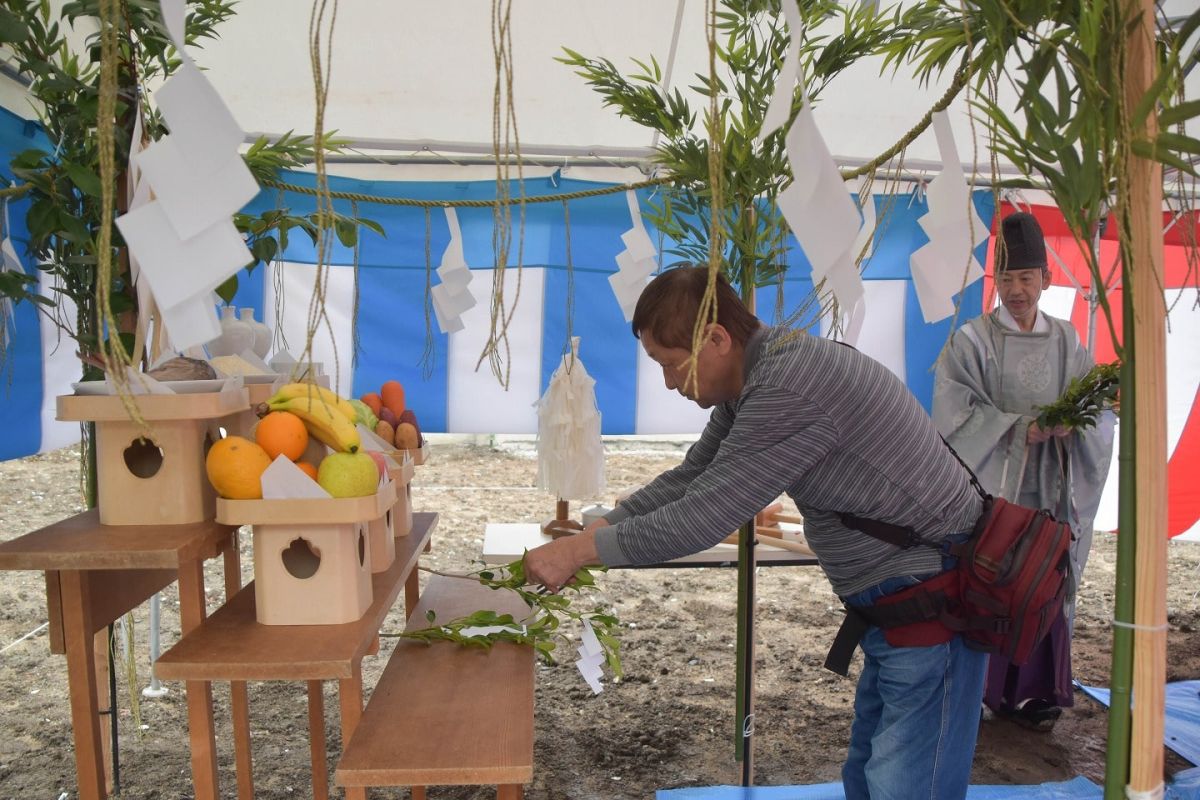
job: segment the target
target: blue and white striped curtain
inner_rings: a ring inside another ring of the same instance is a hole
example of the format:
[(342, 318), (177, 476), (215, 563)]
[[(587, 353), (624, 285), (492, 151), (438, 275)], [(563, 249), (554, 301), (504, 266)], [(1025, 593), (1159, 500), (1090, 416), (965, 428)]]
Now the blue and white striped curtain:
[[(428, 432), (535, 433), (536, 403), (567, 346), (568, 307), (572, 312), (571, 333), (581, 338), (580, 355), (594, 379), (605, 434), (687, 433), (700, 430), (708, 414), (664, 387), (659, 370), (643, 355), (607, 283), (631, 220), (624, 195), (617, 193), (569, 201), (569, 229), (561, 201), (526, 205), (523, 237), (518, 239), (516, 208), (503, 298), (512, 317), (508, 330), (507, 391), (491, 373), (487, 361), (476, 367), (488, 337), (493, 277), (493, 219), (491, 207), (457, 209), (477, 304), (464, 315), (464, 330), (444, 336), (426, 306), (426, 212), (423, 208), (358, 201), (357, 215), (383, 225), (386, 237), (361, 228), (356, 285), (354, 251), (335, 242), (325, 292), (328, 322), (314, 334), (314, 354), (344, 394), (360, 395), (393, 378), (406, 386), (407, 402)], [(900, 375), (927, 408), (932, 395), (932, 364), (950, 332), (952, 320), (926, 325), (917, 304), (909, 269), (909, 255), (927, 241), (916, 220), (928, 210), (922, 196), (875, 197), (880, 233), (865, 269), (867, 318), (858, 346)], [(76, 425), (53, 422), (54, 395), (67, 392), (78, 375), (70, 340), (57, 341), (26, 303), (18, 308), (18, 337), (7, 362), (12, 380), (4, 379), (3, 407), (9, 423), (0, 436), (0, 458), (13, 458), (66, 444), (79, 438)], [(305, 235), (294, 232), (285, 253), (272, 267), (241, 274), (235, 306), (254, 308), (256, 316), (278, 329), (276, 345), (297, 354), (303, 347), (316, 272), (314, 247)], [(331, 177), (331, 189), (368, 195), (432, 200), (493, 199), (495, 182), (384, 182)], [(793, 239), (781, 314), (786, 317), (811, 291), (810, 269)], [(279, 206), (298, 214), (316, 209), (311, 195), (267, 189), (245, 210), (255, 212)], [(561, 194), (599, 185), (555, 176), (524, 181), (526, 195)], [(30, 128), (13, 117), (0, 120), (0, 165), (6, 165)], [(444, 212), (438, 206), (429, 211), (431, 238), (428, 248), (435, 271), (450, 237)], [(765, 287), (756, 298), (760, 318), (775, 320), (778, 287)], [(965, 291), (962, 321), (980, 312), (983, 289), (978, 283)], [(24, 207), (15, 203), (11, 212), (17, 246), (30, 268), (22, 239)], [(994, 212), (991, 192), (979, 191), (973, 201), (989, 226)], [(310, 173), (283, 173), (285, 183), (312, 186), (316, 178)], [(428, 329), (432, 329), (433, 359), (423, 364)], [(641, 190), (638, 195), (645, 213), (654, 190)], [(339, 214), (352, 215), (352, 203), (334, 201)], [(523, 268), (516, 271), (519, 241)], [(568, 272), (568, 238), (573, 281)]]

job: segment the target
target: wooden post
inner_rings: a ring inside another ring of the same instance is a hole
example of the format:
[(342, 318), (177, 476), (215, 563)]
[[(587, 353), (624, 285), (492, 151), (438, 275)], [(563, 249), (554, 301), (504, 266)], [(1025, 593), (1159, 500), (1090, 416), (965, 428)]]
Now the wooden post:
[[(1125, 355), (1134, 360), (1136, 406), (1132, 423), (1137, 431), (1136, 581), (1134, 652), (1134, 698), (1129, 789), (1140, 794), (1162, 788), (1166, 638), (1166, 463), (1165, 305), (1162, 289), (1163, 257), (1161, 165), (1132, 154), (1128, 163), (1127, 196), (1118, 199), (1130, 216), (1129, 243), (1133, 282), (1124, 289), (1132, 292), (1134, 319), (1125, 323), (1133, 329), (1133, 350)], [(1127, 110), (1136, 107), (1155, 77), (1154, 27), (1156, 11), (1153, 0), (1126, 0), (1126, 18), (1135, 22), (1129, 27), (1124, 95)], [(1133, 136), (1153, 140), (1157, 134), (1156, 109), (1152, 109), (1144, 122), (1134, 127)]]

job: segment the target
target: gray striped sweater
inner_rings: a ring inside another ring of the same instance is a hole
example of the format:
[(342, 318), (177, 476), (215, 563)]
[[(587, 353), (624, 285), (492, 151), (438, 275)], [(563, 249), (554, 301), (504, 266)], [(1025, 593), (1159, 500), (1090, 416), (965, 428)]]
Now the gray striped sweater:
[(846, 597), (891, 577), (940, 571), (940, 556), (929, 547), (902, 550), (842, 525), (839, 511), (911, 527), (931, 542), (972, 527), (982, 507), (965, 471), (942, 442), (928, 415), (900, 380), (879, 363), (849, 347), (801, 332), (763, 327), (753, 336), (746, 349), (744, 386), (739, 398), (715, 407), (703, 433), (679, 466), (662, 474), (606, 516), (611, 524), (596, 531), (596, 544), (601, 562), (610, 566), (657, 563), (712, 547), (784, 492), (794, 500), (805, 518), (804, 533), (836, 593)]

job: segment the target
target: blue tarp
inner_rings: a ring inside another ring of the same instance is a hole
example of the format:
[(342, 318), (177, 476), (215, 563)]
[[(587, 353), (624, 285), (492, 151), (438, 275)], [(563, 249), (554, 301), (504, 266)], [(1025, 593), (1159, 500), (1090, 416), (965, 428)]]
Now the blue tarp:
[[(839, 782), (811, 785), (764, 787), (721, 786), (660, 790), (656, 793), (657, 800), (846, 800)], [(967, 795), (968, 800), (1089, 800), (1102, 798), (1103, 789), (1082, 776), (1069, 781), (1031, 786), (1005, 785), (971, 786)], [(1193, 797), (1185, 794), (1179, 800)]]
[[(1166, 746), (1195, 765), (1200, 765), (1200, 680), (1170, 682), (1166, 685), (1164, 741)], [(1076, 682), (1084, 693), (1106, 706), (1110, 705), (1110, 689), (1087, 686)]]

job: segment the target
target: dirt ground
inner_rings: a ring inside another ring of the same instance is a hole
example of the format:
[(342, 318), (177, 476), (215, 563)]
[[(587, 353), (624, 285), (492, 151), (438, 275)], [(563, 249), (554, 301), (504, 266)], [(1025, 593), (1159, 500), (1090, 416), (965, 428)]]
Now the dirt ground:
[[(739, 783), (740, 767), (732, 755), (736, 571), (727, 569), (615, 570), (600, 579), (621, 620), (625, 678), (594, 697), (571, 664), (537, 669), (535, 774), (527, 798), (649, 798), (656, 789)], [(770, 785), (837, 781), (847, 742), (854, 683), (822, 669), (822, 660), (841, 616), (839, 604), (816, 567), (760, 568), (758, 575), (755, 783)], [(0, 800), (76, 797), (65, 658), (50, 654), (44, 629), (18, 642), (47, 620), (42, 574), (12, 571), (0, 577)], [(552, 516), (553, 498), (536, 487), (536, 458), (530, 444), (472, 445), (438, 442), (431, 463), (418, 469), (413, 489), (415, 508), (441, 513), (428, 566), (453, 570), (467, 569), (480, 550), (485, 523), (536, 521)], [(1077, 693), (1076, 704), (1049, 734), (1033, 734), (1003, 721), (984, 721), (972, 776), (975, 783), (1038, 783), (1081, 775), (1102, 783), (1107, 716), (1103, 707)], [(165, 698), (139, 700), (140, 730), (133, 719), (128, 680), (119, 676), (121, 797), (186, 799), (191, 793), (183, 686), (170, 682)], [(283, 683), (250, 684), (256, 798), (311, 797), (304, 686)], [(79, 511), (78, 452), (70, 449), (0, 464), (0, 539), (8, 540)], [(1098, 534), (1081, 592), (1075, 642), (1075, 676), (1086, 683), (1107, 685), (1115, 562), (1115, 538)], [(1200, 545), (1174, 542), (1168, 549), (1168, 680), (1200, 679)], [(611, 492), (646, 481), (681, 458), (684, 445), (621, 442), (610, 447), (606, 471)], [(223, 797), (235, 797), (227, 686), (214, 686)], [(150, 682), (147, 605), (134, 612), (137, 693)], [(163, 595), (162, 637), (166, 648), (179, 636), (178, 605), (173, 588)], [(325, 685), (331, 772), (341, 747), (333, 685)], [(380, 655), (364, 660), (364, 684), (373, 687), (395, 640), (384, 639)], [(491, 788), (443, 787), (429, 792), (436, 798), (493, 798)], [(214, 562), (207, 575), (211, 611), (222, 602), (220, 574)], [(248, 536), (242, 536), (244, 582), (252, 576)], [(1167, 750), (1167, 775), (1190, 766)], [(403, 627), (399, 603), (383, 627), (390, 631)], [(374, 790), (372, 798), (407, 798), (407, 790)]]

